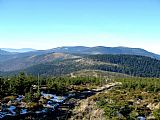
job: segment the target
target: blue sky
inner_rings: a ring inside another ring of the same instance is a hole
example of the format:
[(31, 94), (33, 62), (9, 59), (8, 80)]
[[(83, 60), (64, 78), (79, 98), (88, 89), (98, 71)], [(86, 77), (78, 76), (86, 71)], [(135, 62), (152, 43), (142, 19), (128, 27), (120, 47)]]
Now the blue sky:
[(76, 45), (93, 46), (98, 46), (102, 45), (107, 46), (119, 46), (136, 47), (143, 48), (152, 52), (159, 53), (160, 55), (160, 1), (158, 0), (0, 0), (0, 48), (24, 48), (47, 49), (62, 46), (72, 46)]

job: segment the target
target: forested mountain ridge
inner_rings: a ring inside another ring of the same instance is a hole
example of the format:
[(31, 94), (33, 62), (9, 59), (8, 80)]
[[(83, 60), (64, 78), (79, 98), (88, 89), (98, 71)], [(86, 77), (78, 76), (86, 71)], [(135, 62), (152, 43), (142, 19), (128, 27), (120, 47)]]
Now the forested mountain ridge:
[(1, 48), (0, 50), (0, 55), (10, 55), (12, 53), (2, 50)]
[[(160, 59), (160, 55), (150, 52), (140, 48), (136, 48), (122, 47), (111, 47), (99, 46), (93, 47), (77, 46), (66, 46), (62, 47), (59, 47), (51, 49), (46, 50), (42, 50), (26, 49), (14, 50), (14, 49), (12, 50), (8, 49), (8, 51), (17, 51), (17, 53), (18, 54), (9, 57), (13, 58), (17, 57), (16, 58), (32, 55), (34, 54), (38, 55), (43, 54), (50, 53), (54, 52), (59, 53), (80, 54), (94, 55), (95, 54), (123, 54), (136, 55), (147, 56), (153, 58)], [(9, 53), (9, 52), (5, 51), (4, 51), (5, 49), (4, 47), (3, 50), (3, 54), (4, 52)], [(0, 55), (4, 55), (1, 53), (0, 51)], [(13, 54), (15, 52), (10, 52), (11, 53)], [(18, 52), (19, 50), (20, 52), (19, 54)]]
[(74, 46), (72, 47), (60, 47), (52, 49), (46, 50), (40, 50), (23, 53), (12, 53), (1, 50), (0, 53), (0, 67), (1, 75), (7, 74), (8, 75), (17, 73), (21, 71), (26, 71), (27, 73), (36, 74), (38, 73), (42, 75), (49, 76), (59, 76), (65, 74), (69, 74), (69, 73), (77, 71), (86, 69), (87, 70), (99, 70), (115, 72), (122, 73), (134, 76), (151, 77), (159, 77), (160, 75), (160, 64), (159, 55), (152, 53), (142, 49), (137, 48), (117, 47), (106, 47), (102, 46), (92, 47), (78, 46)]
[(0, 62), (4, 62), (10, 60), (14, 61), (12, 60), (17, 59), (21, 59), (21, 58), (34, 56), (37, 55), (35, 56), (42, 55), (50, 53), (54, 53), (53, 52), (44, 50), (36, 50), (38, 51), (33, 51), (22, 53), (17, 53), (4, 51), (8, 53), (6, 54), (1, 54), (0, 52)]
[(27, 68), (28, 67), (42, 63), (51, 62), (55, 60), (65, 59), (77, 57), (69, 54), (59, 53), (46, 53), (48, 54), (33, 55), (31, 54), (27, 56), (16, 58), (5, 60), (7, 61), (0, 62), (0, 67), (1, 65), (0, 71), (13, 71)]
[(36, 75), (39, 73), (40, 75), (47, 76), (59, 76), (82, 70), (98, 70), (114, 72), (126, 74), (133, 76), (146, 77), (160, 77), (160, 60), (155, 59), (148, 57), (133, 55), (91, 55), (87, 56), (74, 58), (68, 59), (70, 58), (64, 59), (59, 59), (55, 61), (52, 61), (46, 62), (31, 66), (27, 68), (16, 71), (9, 72), (13, 74), (22, 71), (24, 71), (28, 73)]
[(136, 55), (147, 56), (153, 58), (160, 59), (160, 55), (152, 53), (140, 48), (136, 48), (122, 47), (111, 47), (99, 46), (93, 47), (77, 46), (69, 47), (65, 46), (67, 47), (60, 47), (52, 49), (50, 50), (53, 52), (73, 53), (84, 54), (94, 55), (95, 54), (121, 54)]
[[(107, 62), (108, 63), (117, 64), (122, 67), (120, 67), (114, 66), (116, 67), (112, 70), (111, 71), (117, 72), (124, 73), (135, 76), (148, 77), (160, 77), (160, 60), (155, 59), (148, 57), (141, 56), (135, 55), (91, 55), (86, 57), (89, 58), (95, 61)], [(109, 71), (111, 69), (106, 69), (106, 67), (102, 65), (100, 69)]]

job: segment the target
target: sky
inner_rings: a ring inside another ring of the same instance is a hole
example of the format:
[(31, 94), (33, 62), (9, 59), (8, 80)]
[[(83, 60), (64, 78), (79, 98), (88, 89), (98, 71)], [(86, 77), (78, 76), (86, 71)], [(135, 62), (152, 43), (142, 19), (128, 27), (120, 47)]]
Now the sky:
[(108, 47), (123, 46), (135, 48), (142, 48), (152, 52), (160, 54), (160, 0), (0, 0), (0, 48), (25, 48), (44, 49), (48, 49), (63, 46), (106, 46)]

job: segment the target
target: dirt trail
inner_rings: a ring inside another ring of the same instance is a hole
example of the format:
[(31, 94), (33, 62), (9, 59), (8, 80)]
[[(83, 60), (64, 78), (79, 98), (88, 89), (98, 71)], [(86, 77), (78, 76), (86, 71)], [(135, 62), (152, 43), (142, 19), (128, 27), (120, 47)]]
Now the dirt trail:
[[(69, 120), (105, 120), (104, 115), (103, 117), (104, 112), (103, 110), (97, 107), (96, 102), (90, 99), (90, 98), (94, 96), (91, 96), (86, 99), (83, 99), (79, 101), (78, 102), (73, 111), (72, 110), (73, 115), (72, 116)], [(118, 82), (113, 82), (115, 83), (110, 83), (105, 85), (101, 87), (98, 87), (92, 91), (95, 91), (96, 92), (95, 96), (101, 93), (107, 92), (110, 89), (119, 84), (122, 84)]]

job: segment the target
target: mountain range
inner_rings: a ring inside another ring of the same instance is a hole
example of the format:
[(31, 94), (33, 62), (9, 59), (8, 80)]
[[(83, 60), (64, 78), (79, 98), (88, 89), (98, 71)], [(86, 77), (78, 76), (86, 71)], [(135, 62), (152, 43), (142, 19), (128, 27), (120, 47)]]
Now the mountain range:
[(56, 52), (70, 53), (85, 54), (93, 54), (91, 55), (98, 54), (121, 54), (136, 55), (146, 56), (158, 59), (160, 59), (160, 55), (152, 53), (140, 48), (136, 48), (122, 47), (106, 47), (102, 46), (90, 47), (78, 46), (74, 46), (72, 47), (60, 47), (52, 49), (51, 50), (51, 51)]
[(42, 51), (45, 53), (49, 53), (53, 52), (60, 53), (69, 53), (74, 54), (72, 53), (79, 54), (94, 54), (92, 55), (97, 54), (123, 54), (134, 55), (138, 55), (150, 57), (158, 59), (160, 59), (160, 55), (150, 52), (140, 48), (136, 48), (122, 47), (111, 47), (99, 46), (93, 47), (77, 46), (68, 46), (64, 47), (59, 47), (51, 49), (46, 50), (37, 50), (30, 48), (15, 49), (7, 48), (0, 48), (0, 55), (18, 54), (21, 53), (30, 54), (34, 53), (34, 54), (36, 53), (41, 54)]
[[(68, 74), (72, 72), (81, 70), (86, 69), (104, 70), (107, 71), (123, 73), (132, 75), (152, 77), (156, 76), (157, 77), (160, 71), (160, 55), (149, 52), (143, 49), (138, 48), (118, 47), (106, 47), (102, 46), (92, 47), (78, 46), (75, 46), (71, 47), (61, 47), (45, 50), (39, 50), (29, 49), (34, 51), (24, 52), (14, 52), (16, 51), (11, 52), (0, 49), (0, 73), (1, 75), (5, 74), (9, 75), (10, 74), (15, 74), (21, 71), (25, 71), (28, 73), (35, 74), (39, 73), (42, 75), (53, 75)], [(137, 68), (139, 70), (136, 70), (136, 66)]]

